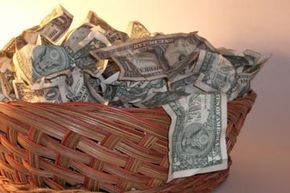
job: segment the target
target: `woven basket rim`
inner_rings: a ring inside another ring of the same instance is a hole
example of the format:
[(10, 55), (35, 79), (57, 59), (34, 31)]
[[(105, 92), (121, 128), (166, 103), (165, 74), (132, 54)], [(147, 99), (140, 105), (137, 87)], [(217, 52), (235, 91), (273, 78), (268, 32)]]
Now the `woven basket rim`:
[[(110, 192), (123, 192), (135, 186), (139, 189), (143, 189), (142, 193), (166, 192), (207, 192), (222, 182), (228, 176), (228, 170), (213, 172), (175, 180), (169, 183), (164, 183), (167, 178), (168, 158), (167, 136), (170, 119), (166, 113), (160, 108), (152, 109), (137, 109), (133, 108), (119, 109), (97, 104), (82, 102), (74, 102), (65, 104), (31, 103), (20, 101), (0, 103), (0, 127), (2, 134), (0, 138), (0, 150), (2, 154), (0, 158), (0, 190), (8, 192), (14, 191), (31, 192), (73, 192), (73, 190), (64, 190), (64, 185), (68, 184), (81, 193), (100, 189)], [(228, 153), (232, 150), (239, 132), (247, 115), (255, 101), (256, 93), (251, 90), (248, 95), (233, 101), (228, 101), (228, 114), (227, 145)], [(44, 185), (51, 189), (39, 189)]]

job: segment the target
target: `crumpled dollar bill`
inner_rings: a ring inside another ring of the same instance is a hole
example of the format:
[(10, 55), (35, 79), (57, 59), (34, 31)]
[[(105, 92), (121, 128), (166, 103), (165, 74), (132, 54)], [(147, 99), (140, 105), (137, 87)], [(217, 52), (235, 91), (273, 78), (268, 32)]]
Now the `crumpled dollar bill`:
[[(0, 78), (1, 88), (1, 100), (10, 100), (21, 99), (13, 87), (13, 79), (19, 85), (25, 84), (25, 88), (35, 89), (34, 88), (42, 89), (41, 86), (48, 85), (61, 89), (62, 97), (59, 102), (65, 102), (79, 100), (92, 101), (104, 104), (109, 104), (119, 107), (126, 107), (130, 106), (151, 108), (163, 105), (194, 93), (210, 93), (221, 92), (227, 95), (229, 101), (238, 97), (243, 96), (249, 91), (251, 81), (259, 71), (265, 61), (257, 51), (245, 50), (242, 54), (238, 54), (233, 50), (222, 48), (217, 49), (209, 42), (195, 32), (170, 34), (152, 33), (141, 23), (137, 21), (130, 22), (126, 33), (112, 27), (91, 10), (82, 23), (74, 29), (69, 29), (73, 16), (60, 5), (42, 20), (40, 24), (23, 31), (20, 35), (10, 40), (1, 51), (1, 63), (2, 69)], [(72, 89), (72, 80), (76, 81), (79, 89)], [(83, 98), (79, 96), (80, 89), (85, 93)]]
[(68, 11), (59, 5), (37, 25), (25, 30), (19, 35), (8, 42), (0, 52), (0, 101), (24, 100), (30, 102), (41, 102), (60, 103), (78, 101), (95, 102), (116, 107), (135, 107), (148, 108), (163, 107), (172, 119), (169, 134), (169, 157), (170, 165), (168, 180), (227, 168), (227, 158), (225, 141), (226, 117), (226, 102), (244, 96), (251, 90), (251, 81), (258, 73), (268, 58), (263, 58), (261, 54), (255, 51), (247, 49), (241, 53), (225, 48), (215, 48), (211, 43), (196, 32), (168, 34), (150, 32), (143, 24), (137, 21), (130, 22), (126, 33), (114, 28), (92, 11), (90, 11), (82, 23), (74, 29), (70, 29), (73, 17)]

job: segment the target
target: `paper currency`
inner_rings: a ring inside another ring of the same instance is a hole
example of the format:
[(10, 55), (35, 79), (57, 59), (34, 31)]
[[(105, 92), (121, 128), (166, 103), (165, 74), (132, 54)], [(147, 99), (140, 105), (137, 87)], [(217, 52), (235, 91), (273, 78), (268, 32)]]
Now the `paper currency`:
[(5, 73), (6, 71), (15, 72), (15, 68), (11, 58), (7, 57), (7, 55), (5, 53), (1, 52), (0, 53), (0, 72)]
[(163, 106), (163, 107), (170, 116), (172, 120), (171, 122), (169, 134), (169, 158), (170, 164), (168, 177), (168, 181), (177, 178), (191, 176), (199, 173), (203, 173), (225, 169), (227, 168), (227, 157), (225, 137), (225, 132), (227, 125), (227, 100), (225, 95), (216, 93), (217, 94), (195, 94), (187, 96)]
[(69, 28), (71, 24), (73, 19), (73, 15), (72, 15), (60, 5), (56, 8), (48, 15), (41, 21), (40, 25), (40, 29), (37, 30), (40, 31), (40, 34), (52, 42), (57, 42), (64, 34)]
[(236, 72), (232, 64), (225, 58), (221, 55), (213, 52), (202, 50), (201, 49), (197, 63), (194, 69), (195, 72), (200, 74), (195, 84), (195, 86), (207, 92), (217, 92), (221, 91), (226, 94), (236, 80), (235, 75), (236, 77)]
[(255, 51), (248, 49), (246, 50), (244, 50), (243, 55), (244, 53), (244, 57), (248, 60), (248, 63), (251, 67), (252, 66), (258, 63), (258, 62), (261, 58), (262, 57), (261, 54)]
[(228, 92), (227, 91), (228, 100), (233, 100), (238, 97), (244, 96), (250, 91), (251, 87), (250, 85), (252, 80), (257, 74), (261, 69), (263, 65), (267, 62), (270, 57), (262, 58), (260, 53), (250, 50), (246, 50), (242, 52), (244, 53), (236, 53), (238, 52), (232, 50), (231, 53), (227, 52), (222, 55), (234, 66), (234, 67), (236, 71), (236, 75), (235, 80), (232, 85)]
[(68, 100), (69, 101), (89, 101), (90, 95), (88, 89), (85, 84), (84, 79), (84, 73), (78, 68), (74, 68), (72, 72), (67, 75), (66, 80), (66, 93), (67, 91), (66, 97)]
[(0, 96), (0, 101), (3, 100), (7, 101), (8, 100), (14, 100), (16, 99), (14, 91), (12, 82), (14, 79), (16, 75), (15, 74), (15, 68), (11, 58), (8, 57), (6, 52), (0, 52)]
[(16, 95), (16, 98), (22, 100), (32, 102), (49, 102), (56, 103), (67, 102), (61, 99), (61, 89), (57, 84), (53, 84), (48, 87), (41, 88), (39, 89), (33, 90), (21, 80), (14, 80), (13, 83), (14, 90)]
[(160, 106), (176, 100), (180, 99), (180, 98), (188, 95), (188, 93), (184, 90), (175, 90), (177, 91), (172, 91), (162, 92), (152, 93), (142, 101), (135, 104), (133, 105), (135, 106), (143, 108), (147, 108)]
[(108, 102), (106, 97), (105, 96), (105, 92), (108, 91), (107, 87), (99, 78), (93, 77), (90, 74), (84, 73), (84, 83), (87, 89), (88, 94), (90, 97), (90, 102), (96, 102), (101, 104), (105, 104)]
[(0, 72), (0, 78), (1, 90), (3, 91), (0, 91), (4, 96), (10, 100), (15, 100), (16, 98), (14, 93), (12, 81), (14, 80), (15, 75), (16, 74), (10, 71), (5, 71), (4, 73)]
[(137, 107), (148, 108), (156, 107), (164, 105), (168, 103), (179, 99), (179, 98), (187, 96), (191, 94), (195, 94), (202, 93), (203, 91), (194, 86), (193, 83), (197, 78), (197, 74), (189, 74), (191, 75), (183, 76), (179, 76), (171, 82), (169, 84), (164, 80), (163, 79), (162, 89), (151, 89), (147, 91), (147, 96), (141, 100), (138, 100), (140, 101), (132, 103), (131, 101), (130, 103)]
[(89, 11), (86, 21), (90, 23), (99, 28), (100, 32), (102, 32), (109, 41), (113, 44), (117, 44), (125, 42), (128, 38), (128, 35), (125, 33), (117, 30), (112, 27), (105, 21), (101, 18), (97, 16), (97, 14), (92, 11)]
[[(95, 13), (89, 11), (89, 13), (83, 24), (82, 24), (74, 30), (69, 33), (63, 43), (63, 46), (68, 47), (72, 50), (73, 56), (75, 60), (75, 64), (82, 69), (91, 75), (97, 77), (99, 77), (101, 73), (105, 70), (108, 62), (107, 60), (98, 60), (91, 56), (90, 51), (109, 46), (112, 44), (107, 38), (111, 38), (111, 40), (114, 44), (114, 40), (110, 36), (106, 37), (108, 34), (106, 30), (110, 30), (117, 34), (118, 32), (106, 24), (104, 24), (104, 21), (97, 17)], [(100, 27), (105, 25), (105, 29)]]
[(165, 80), (161, 79), (157, 79), (159, 80), (145, 81), (121, 81), (111, 89), (115, 89), (114, 93), (118, 100), (120, 100), (124, 103), (129, 103), (137, 105), (139, 103), (138, 102), (146, 100), (146, 98), (150, 95), (155, 95), (156, 93), (165, 92), (167, 91), (166, 84)]
[(92, 27), (92, 31), (88, 34), (88, 36), (78, 43), (79, 47), (79, 49), (73, 53), (73, 57), (76, 65), (84, 71), (95, 77), (99, 77), (106, 68), (108, 61), (109, 60), (97, 60), (89, 54), (91, 50), (102, 48), (105, 47), (112, 45), (110, 43), (104, 35), (93, 28)]
[(60, 103), (76, 101), (95, 102), (119, 108), (134, 107), (148, 108), (163, 107), (172, 119), (169, 135), (169, 158), (170, 162), (168, 180), (208, 172), (225, 169), (227, 165), (227, 154), (225, 140), (225, 130), (227, 126), (227, 102), (246, 95), (251, 90), (251, 81), (261, 69), (268, 58), (262, 58), (260, 53), (248, 49), (240, 53), (232, 49), (222, 48), (217, 49), (196, 32), (171, 34), (151, 33), (139, 21), (134, 21), (129, 24), (127, 34), (112, 27), (91, 10), (84, 21), (76, 28), (67, 32), (72, 22), (73, 16), (61, 6), (57, 6), (41, 23), (23, 31), (20, 35), (10, 40), (0, 51), (0, 101), (23, 100), (30, 102), (47, 102)]
[(120, 71), (119, 67), (118, 66), (114, 61), (110, 60), (108, 60), (108, 63), (103, 73), (101, 74), (100, 79), (101, 79), (103, 83), (107, 84), (111, 84), (118, 80), (119, 75)]
[(13, 61), (16, 67), (16, 70), (20, 78), (30, 85), (44, 77), (50, 79), (57, 76), (61, 74), (66, 74), (69, 69), (74, 66), (74, 59), (66, 48), (61, 46), (43, 45), (38, 45), (28, 44), (14, 54)]
[(137, 21), (132, 21), (128, 24), (127, 33), (130, 39), (138, 39), (148, 37), (152, 36), (151, 35), (151, 33), (147, 30), (143, 24)]
[(36, 44), (38, 36), (40, 35), (49, 41), (55, 43), (57, 43), (60, 39), (66, 32), (69, 28), (72, 22), (73, 18), (73, 16), (66, 10), (61, 6), (59, 4), (59, 6), (52, 10), (52, 12), (45, 17), (41, 22), (40, 24), (25, 30), (18, 36), (14, 38), (13, 38), (4, 46), (3, 50), (11, 57), (13, 57), (13, 54), (17, 51), (15, 50), (19, 50), (23, 47), (28, 44)]
[(4, 46), (0, 52), (0, 56), (2, 57), (6, 56), (4, 57), (12, 58), (14, 53), (15, 53), (15, 38), (13, 38), (9, 40)]
[(45, 37), (41, 35), (38, 35), (36, 43), (36, 45), (49, 45), (56, 46), (56, 44), (52, 42)]
[(181, 63), (192, 53), (200, 49), (215, 50), (215, 48), (207, 44), (195, 33), (184, 34), (180, 33), (178, 34), (162, 35), (139, 40), (135, 40), (119, 45), (109, 47), (92, 51), (91, 54), (98, 59), (106, 59), (111, 58), (119, 65), (120, 71), (120, 80), (132, 80), (136, 81), (145, 80), (152, 80), (167, 77), (169, 72), (172, 74), (172, 70), (181, 65)]
[(73, 18), (73, 16), (61, 6), (56, 7), (58, 8), (53, 9), (51, 13), (46, 16), (41, 22), (40, 24), (25, 30), (18, 36), (14, 38), (11, 39), (3, 48), (3, 49), (10, 58), (12, 58), (15, 52), (23, 47), (28, 44), (36, 44), (37, 39), (39, 35), (40, 35), (49, 41), (55, 43), (64, 35), (69, 28), (72, 22)]
[(27, 84), (31, 84), (29, 83), (32, 82), (32, 64), (31, 59), (33, 50), (35, 47), (36, 46), (32, 44), (28, 44), (30, 45), (25, 46), (18, 51), (13, 55), (13, 62), (15, 66), (16, 74), (18, 79), (21, 80), (25, 81)]
[(102, 19), (98, 18), (94, 12), (90, 11), (87, 17), (83, 23), (75, 29), (74, 29), (67, 34), (62, 44), (63, 45), (70, 48), (74, 53), (83, 47), (79, 44), (86, 38), (90, 38), (88, 37), (91, 32), (98, 32), (103, 34), (101, 35), (97, 35), (100, 37), (96, 39), (98, 39), (103, 42), (104, 46), (102, 47), (107, 46), (111, 43), (107, 43), (108, 41), (106, 37), (103, 33), (104, 31), (101, 27), (97, 25), (98, 23), (94, 20), (98, 20), (95, 18)]

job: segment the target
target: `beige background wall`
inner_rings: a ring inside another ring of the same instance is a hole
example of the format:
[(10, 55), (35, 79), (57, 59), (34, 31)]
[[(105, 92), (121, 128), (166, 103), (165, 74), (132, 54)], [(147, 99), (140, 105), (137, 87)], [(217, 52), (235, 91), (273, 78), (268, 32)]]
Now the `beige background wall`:
[(233, 153), (233, 165), (230, 178), (215, 193), (290, 193), (289, 177), (290, 171), (290, 63), (290, 1), (286, 0), (178, 0), (83, 0), (65, 0), (61, 1), (53, 0), (0, 0), (0, 48), (11, 37), (17, 35), (23, 30), (36, 24), (60, 2), (69, 11), (75, 16), (74, 26), (83, 20), (88, 10), (92, 10), (117, 29), (125, 30), (129, 20), (139, 20), (153, 32), (161, 31), (166, 33), (198, 31), (200, 35), (204, 36), (217, 47), (233, 48), (241, 51), (246, 48), (254, 49), (266, 55), (273, 54), (272, 58), (254, 81), (252, 87), (258, 94), (258, 99), (243, 129)]

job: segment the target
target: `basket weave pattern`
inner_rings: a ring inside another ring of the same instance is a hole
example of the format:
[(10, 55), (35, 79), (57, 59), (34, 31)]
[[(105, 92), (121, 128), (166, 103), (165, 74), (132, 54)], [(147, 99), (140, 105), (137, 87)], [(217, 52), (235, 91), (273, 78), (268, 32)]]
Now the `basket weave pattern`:
[[(28, 192), (54, 192), (53, 190), (64, 192), (106, 191), (116, 193), (128, 191), (142, 193), (168, 192), (203, 193), (210, 192), (217, 186), (226, 179), (229, 169), (222, 171), (208, 173), (174, 180), (166, 184), (168, 168), (168, 130), (170, 123), (170, 118), (162, 108), (148, 109), (128, 108), (118, 109), (98, 104), (79, 102), (60, 104), (16, 102), (0, 103), (0, 128), (2, 132), (0, 136), (0, 174), (0, 192), (13, 192), (17, 191)], [(228, 103), (228, 125), (226, 135), (228, 154), (232, 150), (244, 121), (256, 98), (255, 92), (250, 92), (247, 96)], [(133, 187), (144, 191), (130, 191)], [(39, 189), (39, 187), (49, 187), (49, 189)], [(75, 191), (67, 189), (79, 189)]]

